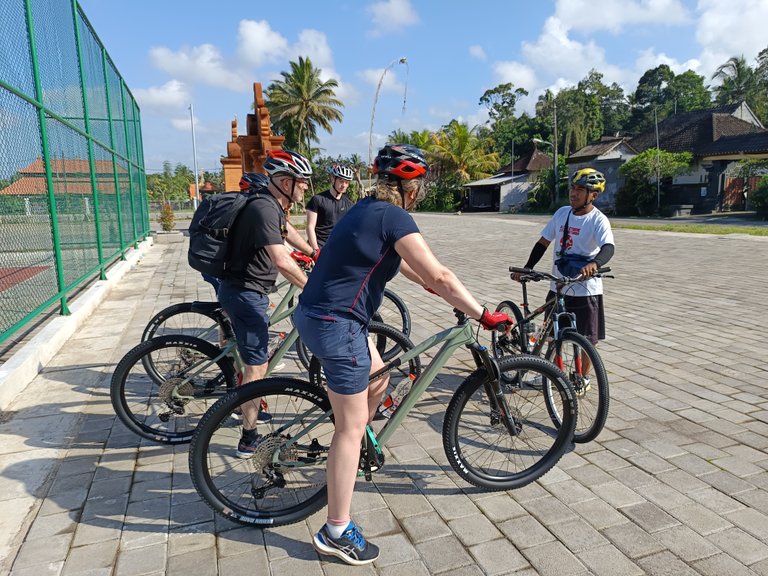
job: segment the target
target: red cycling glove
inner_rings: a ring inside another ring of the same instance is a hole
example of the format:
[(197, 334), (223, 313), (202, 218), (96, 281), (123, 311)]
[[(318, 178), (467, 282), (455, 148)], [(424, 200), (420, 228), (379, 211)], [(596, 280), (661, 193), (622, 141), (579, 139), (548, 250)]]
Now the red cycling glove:
[(501, 312), (490, 312), (484, 307), (483, 313), (479, 321), (484, 328), (488, 330), (493, 330), (499, 328), (503, 324), (511, 325), (513, 321), (509, 316)]
[(318, 249), (314, 250), (311, 255), (311, 259), (315, 262), (318, 260), (321, 250), (319, 247)]
[(313, 262), (312, 258), (304, 254), (299, 251), (291, 251), (291, 257), (300, 265), (304, 266), (311, 265)]

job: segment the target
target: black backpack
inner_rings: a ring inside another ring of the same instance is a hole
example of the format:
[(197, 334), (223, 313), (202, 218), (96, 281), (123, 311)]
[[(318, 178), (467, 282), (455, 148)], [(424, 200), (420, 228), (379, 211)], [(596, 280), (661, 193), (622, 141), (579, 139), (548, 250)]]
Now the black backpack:
[(237, 218), (250, 201), (256, 198), (257, 194), (249, 192), (226, 192), (209, 196), (202, 201), (194, 213), (189, 229), (189, 240), (188, 261), (190, 266), (196, 270), (218, 278), (223, 277), (227, 267), (229, 235)]

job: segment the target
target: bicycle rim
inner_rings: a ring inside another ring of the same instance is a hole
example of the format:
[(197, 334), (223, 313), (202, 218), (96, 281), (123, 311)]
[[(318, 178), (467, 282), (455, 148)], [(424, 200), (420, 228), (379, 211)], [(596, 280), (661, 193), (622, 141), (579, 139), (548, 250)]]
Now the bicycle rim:
[[(324, 506), (327, 500), (326, 481), (326, 460), (334, 430), (332, 419), (327, 416), (331, 406), (324, 392), (302, 381), (289, 378), (269, 378), (237, 388), (226, 395), (207, 413), (194, 436), (190, 450), (189, 465), (194, 485), (207, 504), (220, 515), (244, 525), (275, 526), (297, 522), (304, 519)], [(268, 422), (258, 422), (256, 429), (263, 437), (252, 456), (239, 459), (237, 452), (243, 428), (251, 425), (255, 408), (263, 399), (268, 405), (272, 419)], [(238, 408), (243, 415), (237, 420), (231, 416)]]
[[(512, 434), (503, 419), (490, 402), (486, 383), (488, 379), (484, 369), (477, 370), (463, 382), (450, 402), (444, 423), (443, 440), (446, 453), (453, 468), (461, 477), (474, 485), (493, 490), (506, 490), (522, 487), (542, 476), (555, 465), (570, 443), (574, 429), (576, 409), (572, 391), (556, 368), (544, 359), (530, 356), (507, 357), (500, 361), (500, 368), (512, 383), (502, 385), (502, 393), (516, 432)], [(565, 425), (556, 427), (549, 415), (540, 383), (543, 378), (551, 379), (558, 394), (552, 398), (560, 404), (561, 413), (565, 414)]]
[[(561, 354), (559, 360), (556, 356), (556, 348), (553, 342), (545, 356), (557, 364), (568, 378), (574, 390), (578, 404), (578, 417), (574, 434), (574, 442), (585, 443), (595, 439), (603, 429), (607, 419), (609, 408), (609, 390), (607, 374), (601, 359), (595, 348), (585, 337), (569, 330), (562, 335)], [(556, 402), (547, 402), (551, 417), (557, 426), (561, 423), (562, 415)], [(592, 365), (589, 375), (589, 384), (585, 381), (582, 368), (582, 353), (588, 356)], [(548, 400), (551, 394), (548, 381), (544, 388), (545, 396)]]
[[(113, 375), (110, 388), (112, 404), (117, 414), (127, 427), (144, 438), (163, 443), (178, 443), (189, 442), (196, 426), (206, 411), (227, 388), (235, 385), (235, 373), (230, 360), (225, 357), (214, 361), (220, 352), (218, 348), (202, 340), (185, 336), (164, 336), (147, 341), (132, 349), (120, 362)], [(146, 359), (151, 356), (153, 371), (149, 372), (145, 367)]]

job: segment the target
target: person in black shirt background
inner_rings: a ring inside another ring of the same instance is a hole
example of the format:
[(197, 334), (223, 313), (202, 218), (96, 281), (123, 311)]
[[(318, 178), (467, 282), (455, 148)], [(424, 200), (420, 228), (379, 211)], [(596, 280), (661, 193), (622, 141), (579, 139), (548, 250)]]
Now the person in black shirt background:
[(307, 224), (307, 240), (314, 250), (319, 250), (325, 244), (333, 228), (353, 205), (346, 193), (353, 177), (353, 171), (348, 167), (338, 164), (334, 164), (329, 171), (331, 176), (331, 188), (312, 197), (306, 206)]

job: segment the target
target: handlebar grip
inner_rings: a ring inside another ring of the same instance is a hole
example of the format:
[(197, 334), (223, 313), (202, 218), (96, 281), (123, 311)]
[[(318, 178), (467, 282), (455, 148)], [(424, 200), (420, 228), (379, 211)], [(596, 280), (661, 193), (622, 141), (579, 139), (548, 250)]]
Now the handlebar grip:
[(602, 267), (604, 268), (599, 268), (596, 272), (596, 273), (601, 274), (606, 274), (612, 271), (610, 267)]
[(508, 271), (515, 273), (527, 274), (532, 272), (532, 269), (528, 268), (525, 268), (510, 266)]

